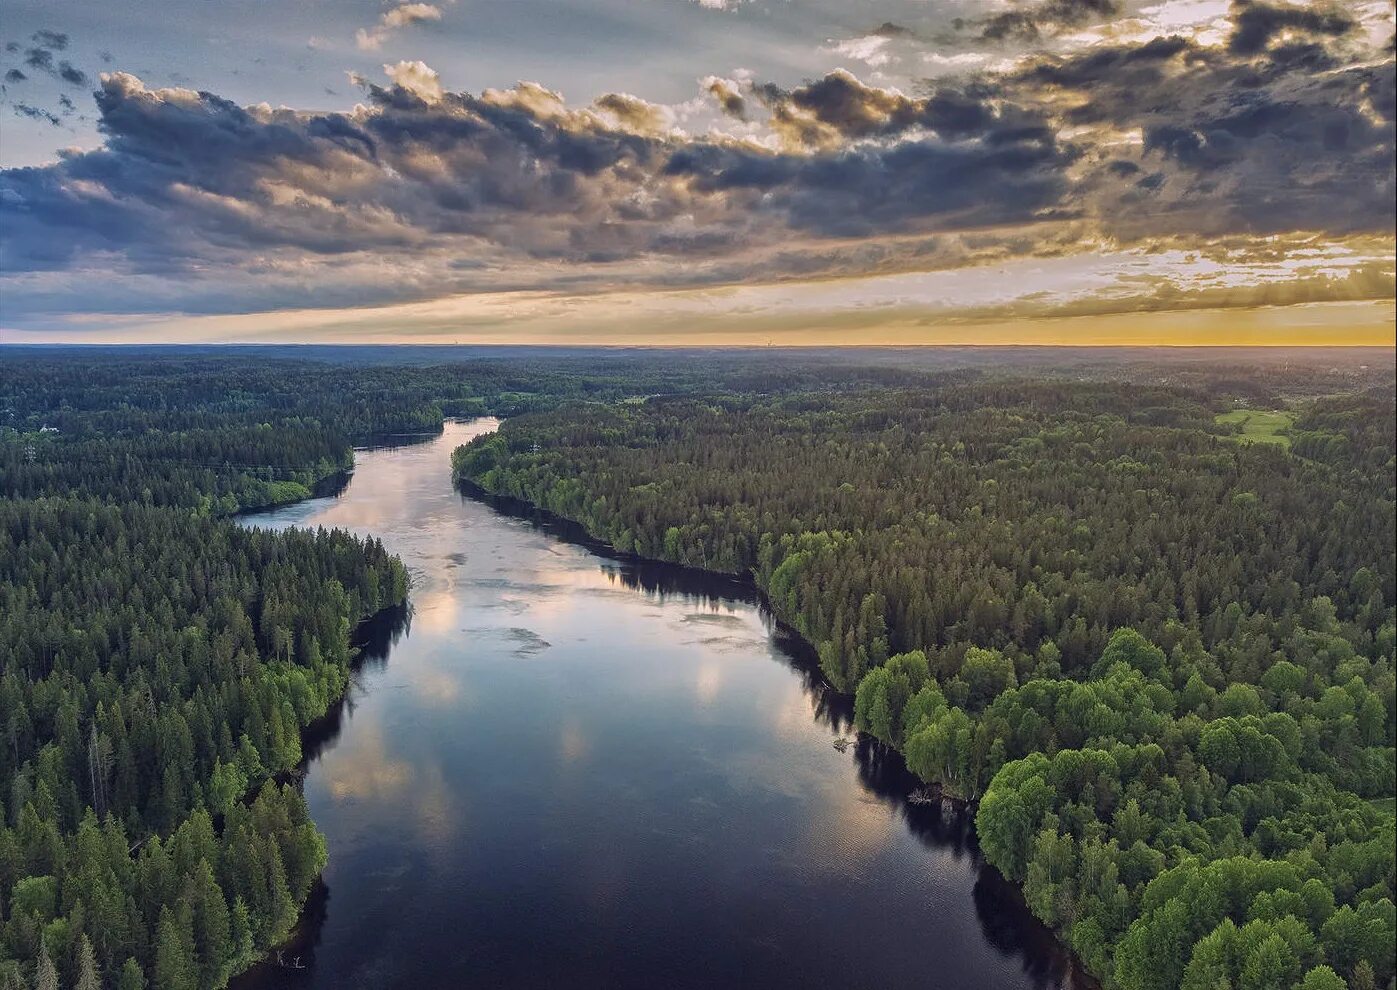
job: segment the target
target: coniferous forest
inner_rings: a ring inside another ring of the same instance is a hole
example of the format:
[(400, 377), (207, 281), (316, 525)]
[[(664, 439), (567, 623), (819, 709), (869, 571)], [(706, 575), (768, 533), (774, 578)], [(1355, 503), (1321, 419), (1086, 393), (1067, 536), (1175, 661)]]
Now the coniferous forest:
[[(327, 856), (289, 774), (301, 760), (301, 730), (326, 713), (346, 689), (358, 622), (407, 600), (407, 573), (379, 544), (337, 532), (266, 532), (238, 527), (226, 518), (238, 509), (307, 496), (311, 485), (353, 463), (347, 438), (378, 423), (372, 410), (334, 418), (283, 410), (201, 370), (144, 367), (116, 373), (100, 362), (69, 372), (60, 365), (17, 361), (0, 376), (10, 427), (0, 434), (0, 698), (4, 816), (0, 834), (0, 887), (4, 918), (0, 987), (217, 988), (286, 935)], [(434, 424), (407, 404), (389, 425), (401, 428)]]
[[(1362, 989), (1394, 986), (1397, 564), (1394, 397), (1391, 369), (1355, 359), (1105, 357), (1096, 352), (590, 353), (339, 350), (50, 352), (0, 353), (0, 989), (218, 988), (286, 937), (328, 854), (296, 784), (303, 731), (336, 706), (351, 678), (359, 624), (410, 599), (407, 571), (377, 540), (335, 531), (266, 531), (233, 522), (239, 512), (300, 500), (353, 468), (353, 446), (438, 432), (447, 417), (505, 416), (501, 430), (455, 452), (456, 479), (575, 520), (622, 551), (750, 578), (778, 616), (810, 643), (830, 684), (853, 695), (857, 727), (901, 755), (932, 792), (974, 807), (981, 850), (1106, 988)], [(1278, 411), (1279, 431), (1258, 441), (1233, 420), (1238, 409)]]
[(455, 454), (459, 478), (576, 520), (623, 551), (752, 577), (776, 614), (816, 647), (828, 680), (855, 695), (858, 727), (904, 753), (909, 768), (944, 795), (974, 803), (982, 850), (1105, 986), (1128, 990), (1388, 987), (1394, 980), (1394, 560), (1394, 424), (1392, 388), (1294, 401), (1295, 421), (1279, 443), (1250, 442), (1217, 418), (1236, 401), (1225, 380), (1206, 387), (1001, 377), (933, 387), (769, 396), (667, 397), (607, 409), (569, 407), (520, 417)]
[(327, 712), (346, 690), (359, 623), (407, 601), (407, 573), (376, 541), (336, 532), (262, 532), (229, 521), (237, 512), (297, 501), (353, 466), (352, 445), (439, 432), (445, 416), (516, 413), (567, 398), (615, 399), (696, 379), (654, 366), (615, 365), (581, 376), (555, 361), (483, 361), (450, 365), (218, 352), (6, 351), (0, 364), (0, 770), (0, 989), (62, 987), (179, 990), (220, 986), (287, 936), (327, 854), (292, 778), (301, 758), (301, 732)]

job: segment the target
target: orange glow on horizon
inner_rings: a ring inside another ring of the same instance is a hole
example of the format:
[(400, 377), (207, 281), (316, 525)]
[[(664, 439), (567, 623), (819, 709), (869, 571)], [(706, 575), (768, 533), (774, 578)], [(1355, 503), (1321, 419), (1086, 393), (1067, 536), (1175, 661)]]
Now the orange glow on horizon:
[[(1301, 304), (1274, 307), (1172, 310), (1066, 316), (1025, 315), (995, 320), (973, 320), (916, 308), (871, 307), (811, 311), (669, 310), (661, 304), (635, 311), (623, 302), (614, 306), (604, 297), (579, 297), (573, 300), (489, 300), (479, 304), (460, 298), (438, 302), (352, 310), (304, 310), (202, 317), (165, 316), (121, 321), (113, 328), (54, 331), (0, 330), (0, 343), (57, 344), (278, 344), (464, 345), (646, 347), (1034, 346), (1093, 347), (1397, 347), (1397, 300), (1378, 300)], [(471, 312), (474, 304), (494, 311)]]

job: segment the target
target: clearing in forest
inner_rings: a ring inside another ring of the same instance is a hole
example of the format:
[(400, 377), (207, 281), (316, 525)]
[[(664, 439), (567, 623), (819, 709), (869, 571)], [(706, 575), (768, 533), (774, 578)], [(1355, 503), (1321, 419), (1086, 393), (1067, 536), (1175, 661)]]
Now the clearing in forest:
[(1215, 421), (1220, 424), (1237, 424), (1241, 426), (1241, 434), (1231, 437), (1241, 442), (1253, 442), (1278, 444), (1288, 449), (1290, 445), (1290, 438), (1285, 433), (1291, 426), (1296, 418), (1293, 413), (1283, 410), (1249, 410), (1241, 409), (1216, 415)]

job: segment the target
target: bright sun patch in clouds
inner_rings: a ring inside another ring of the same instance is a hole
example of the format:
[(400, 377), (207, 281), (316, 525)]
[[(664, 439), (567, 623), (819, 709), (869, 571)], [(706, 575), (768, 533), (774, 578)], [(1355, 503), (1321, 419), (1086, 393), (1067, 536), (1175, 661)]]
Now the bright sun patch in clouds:
[[(296, 7), (271, 14), (253, 88), (209, 58), (168, 74), (109, 55), (84, 71), (76, 41), (39, 87), (18, 62), (0, 60), (6, 106), (24, 137), (68, 127), (78, 147), (0, 173), (0, 339), (390, 339), (825, 342), (1024, 336), (1083, 339), (1211, 326), (1220, 337), (1335, 340), (1338, 311), (1353, 315), (1346, 336), (1390, 344), (1394, 290), (1394, 73), (1391, 6), (1367, 1), (1316, 7), (1264, 2), (1091, 0), (933, 7), (909, 1), (874, 4), (860, 24), (843, 4), (713, 0), (635, 6), (599, 0), (589, 21), (574, 20), (568, 7), (531, 0), (485, 22), (454, 3), (390, 3), (300, 23)], [(312, 38), (295, 57), (325, 70), (325, 83), (277, 85), (287, 37)], [(34, 38), (59, 37), (50, 10), (24, 8)], [(497, 51), (531, 68), (516, 74), (489, 62)], [(78, 78), (98, 87), (94, 106), (79, 105)]]

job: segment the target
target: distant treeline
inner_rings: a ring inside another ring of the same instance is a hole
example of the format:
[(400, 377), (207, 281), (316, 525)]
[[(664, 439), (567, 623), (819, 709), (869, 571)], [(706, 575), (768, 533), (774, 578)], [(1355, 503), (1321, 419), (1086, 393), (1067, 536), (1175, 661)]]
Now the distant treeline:
[[(814, 644), (831, 683), (855, 693), (859, 727), (903, 751), (912, 770), (950, 795), (977, 801), (982, 850), (1109, 988), (1378, 988), (1394, 981), (1394, 737), (1397, 551), (1392, 387), (1298, 403), (1292, 448), (1239, 444), (1214, 420), (1238, 392), (1232, 373), (1179, 385), (988, 377), (931, 387), (663, 398), (606, 409), (569, 407), (520, 417), (454, 453), (456, 476), (574, 519), (624, 551), (754, 578), (776, 612)], [(1281, 400), (1253, 381), (1244, 396)]]

